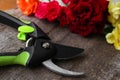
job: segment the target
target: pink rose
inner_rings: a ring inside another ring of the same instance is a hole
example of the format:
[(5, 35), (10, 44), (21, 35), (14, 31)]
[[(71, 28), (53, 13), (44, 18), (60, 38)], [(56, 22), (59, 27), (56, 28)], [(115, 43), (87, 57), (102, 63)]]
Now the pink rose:
[(47, 7), (48, 3), (44, 2), (39, 4), (35, 14), (35, 16), (41, 19), (47, 18), (46, 17), (48, 13)]
[(61, 7), (58, 3), (57, 1), (53, 1), (48, 3), (46, 2), (44, 2), (40, 3), (36, 12), (35, 16), (41, 19), (46, 19), (50, 21), (53, 21), (59, 17), (61, 13)]

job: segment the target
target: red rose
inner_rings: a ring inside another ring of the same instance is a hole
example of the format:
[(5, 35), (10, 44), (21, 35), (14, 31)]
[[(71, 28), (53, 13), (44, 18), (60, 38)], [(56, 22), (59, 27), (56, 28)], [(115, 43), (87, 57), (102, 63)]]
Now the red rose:
[(103, 8), (101, 8), (105, 13), (108, 7), (108, 0), (98, 0), (98, 2), (101, 6)]
[[(105, 3), (105, 0), (95, 0), (97, 1), (93, 0), (71, 0), (71, 2), (69, 6), (68, 7), (70, 10), (71, 8), (71, 13), (74, 15), (72, 15), (74, 18), (75, 19), (71, 22), (70, 27), (71, 32), (74, 32), (79, 34), (83, 36), (87, 36), (92, 33), (102, 33), (105, 23), (106, 19), (107, 19), (106, 16), (106, 12), (104, 11), (107, 11), (107, 7), (103, 9), (104, 8), (100, 6), (105, 5), (107, 5), (107, 0)], [(101, 4), (102, 3), (104, 4)]]
[[(65, 7), (62, 7), (62, 11), (60, 16), (59, 19), (61, 27), (65, 26), (70, 24), (71, 20), (74, 20), (74, 18), (71, 13), (70, 9)], [(69, 15), (69, 16), (68, 17), (68, 15)], [(70, 15), (71, 15), (71, 16), (70, 17)]]
[(50, 21), (54, 21), (57, 17), (58, 18), (61, 12), (61, 6), (57, 3), (59, 2), (53, 1), (51, 2), (44, 2), (40, 3), (36, 11), (36, 12), (35, 16), (41, 19), (46, 19)]
[(46, 17), (49, 21), (53, 21), (59, 17), (61, 13), (61, 7), (57, 1), (53, 1), (48, 3), (48, 8), (47, 6), (48, 13)]
[(66, 4), (71, 0), (61, 0)]

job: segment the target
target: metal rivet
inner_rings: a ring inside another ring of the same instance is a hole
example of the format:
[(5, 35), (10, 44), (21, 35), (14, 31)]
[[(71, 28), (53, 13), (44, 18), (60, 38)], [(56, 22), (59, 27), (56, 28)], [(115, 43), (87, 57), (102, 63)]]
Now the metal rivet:
[(45, 41), (42, 45), (42, 47), (48, 49), (46, 48), (50, 48), (50, 43), (46, 42)]

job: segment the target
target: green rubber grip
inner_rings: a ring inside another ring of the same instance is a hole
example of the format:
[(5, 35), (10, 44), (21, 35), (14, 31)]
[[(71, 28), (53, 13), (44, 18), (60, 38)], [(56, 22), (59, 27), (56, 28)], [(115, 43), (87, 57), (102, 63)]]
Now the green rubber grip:
[(9, 56), (5, 55), (4, 56), (0, 56), (0, 66), (3, 66), (16, 64), (26, 66), (26, 64), (30, 55), (28, 52), (24, 51), (15, 56), (13, 55)]

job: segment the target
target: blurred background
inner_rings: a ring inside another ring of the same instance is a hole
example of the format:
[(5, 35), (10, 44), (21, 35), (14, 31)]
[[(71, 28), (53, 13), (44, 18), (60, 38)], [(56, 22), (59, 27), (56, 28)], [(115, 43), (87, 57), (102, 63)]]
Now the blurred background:
[(16, 0), (0, 0), (0, 10), (10, 10), (8, 9), (16, 8), (17, 7), (16, 2)]

